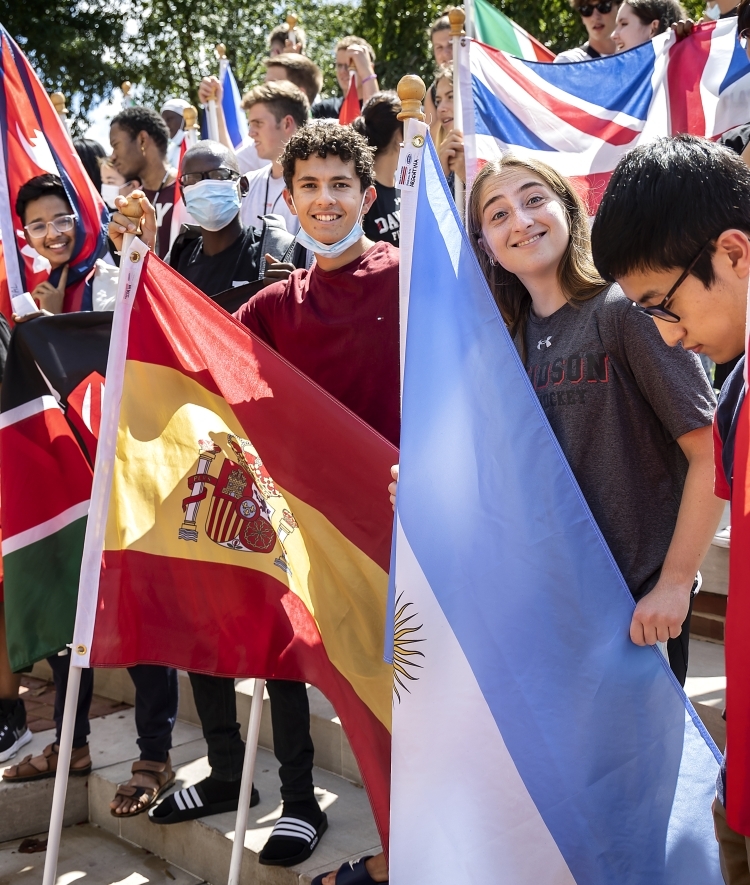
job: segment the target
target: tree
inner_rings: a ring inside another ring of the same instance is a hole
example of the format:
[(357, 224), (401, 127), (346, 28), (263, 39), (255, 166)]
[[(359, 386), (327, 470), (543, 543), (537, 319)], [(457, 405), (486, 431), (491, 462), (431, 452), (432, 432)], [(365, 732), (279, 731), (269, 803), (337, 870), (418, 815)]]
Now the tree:
[(107, 0), (55, 0), (54, 4), (45, 0), (5, 0), (2, 15), (2, 24), (24, 51), (48, 92), (61, 91), (68, 97), (76, 96), (76, 125), (79, 130), (85, 129), (86, 114), (121, 81), (120, 54), (127, 17), (121, 5)]
[[(268, 52), (267, 37), (272, 28), (285, 20), (288, 10), (269, 1), (232, 0), (218, 5), (212, 0), (146, 0), (138, 10), (139, 30), (127, 41), (126, 52), (130, 59), (127, 69), (128, 79), (143, 86), (142, 101), (157, 105), (168, 93), (184, 96), (196, 103), (198, 83), (203, 76), (218, 73), (218, 63), (214, 50), (217, 43), (224, 43), (240, 89), (244, 90), (262, 81), (265, 70), (262, 63)], [(301, 0), (293, 8), (308, 36), (307, 54), (322, 68), (324, 75), (324, 89), (334, 89), (336, 84), (333, 51), (336, 39), (350, 32), (354, 21), (354, 8), (346, 2), (317, 3), (313, 0)]]

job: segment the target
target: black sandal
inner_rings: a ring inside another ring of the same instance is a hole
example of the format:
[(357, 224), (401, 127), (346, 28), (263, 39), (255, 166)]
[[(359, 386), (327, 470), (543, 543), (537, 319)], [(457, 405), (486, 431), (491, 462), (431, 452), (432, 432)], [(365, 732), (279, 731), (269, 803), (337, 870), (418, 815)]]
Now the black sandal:
[[(164, 799), (158, 806), (149, 812), (149, 820), (156, 824), (172, 824), (189, 821), (216, 814), (238, 810), (239, 798), (209, 802), (200, 783), (177, 791)], [(251, 793), (250, 807), (254, 807), (260, 803), (259, 791), (253, 785)]]
[[(372, 856), (366, 856), (355, 862), (350, 861), (342, 865), (336, 873), (336, 881), (335, 885), (377, 885), (368, 872), (366, 868), (366, 862)], [(312, 881), (311, 885), (321, 885), (325, 877), (331, 874), (332, 871), (316, 876)], [(387, 885), (387, 882), (382, 884)]]
[(279, 818), (259, 856), (258, 860), (259, 864), (289, 867), (301, 863), (310, 857), (328, 827), (327, 816), (322, 812), (317, 827), (304, 819), (287, 815)]

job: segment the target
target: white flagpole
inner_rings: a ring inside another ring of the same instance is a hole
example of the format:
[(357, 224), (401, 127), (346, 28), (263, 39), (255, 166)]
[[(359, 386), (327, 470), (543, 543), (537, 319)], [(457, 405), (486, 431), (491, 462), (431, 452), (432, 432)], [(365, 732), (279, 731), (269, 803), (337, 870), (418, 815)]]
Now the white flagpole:
[(476, 37), (475, 24), (474, 0), (465, 0), (466, 19), (465, 28), (466, 34), (468, 38), (473, 39)]
[[(20, 308), (24, 294), (24, 287), (22, 281), (19, 263), (7, 175), (7, 160), (5, 156), (3, 139), (0, 137), (0, 237), (3, 249), (3, 257), (11, 302), (14, 312), (21, 314), (31, 311)], [(18, 299), (19, 309), (16, 308), (16, 299)]]
[[(453, 92), (454, 114), (454, 130), (463, 133), (463, 122), (461, 90), (460, 66), (458, 62), (461, 49), (461, 41), (464, 34), (463, 26), (465, 19), (465, 12), (459, 8), (452, 8), (448, 14), (451, 27), (451, 33), (453, 44)], [(465, 195), (464, 182), (455, 174), (454, 179), (454, 200), (460, 216), (463, 221), (465, 217)]]
[(70, 666), (63, 717), (43, 878), (43, 885), (55, 885), (71, 755), (74, 725), (81, 678), (81, 669), (89, 667), (90, 648), (93, 635), (101, 561), (112, 480), (130, 314), (141, 270), (149, 249), (132, 235), (125, 235), (123, 243), (118, 289), (106, 375), (104, 396), (92, 491), (86, 528)]
[(398, 82), (397, 90), (403, 108), (398, 118), (404, 121), (404, 139), (397, 168), (396, 186), (401, 190), (401, 218), (399, 275), (400, 297), (400, 354), (401, 388), (403, 392), (403, 379), (413, 243), (419, 182), (422, 164), (422, 157), (429, 129), (425, 121), (422, 105), (426, 92), (425, 84), (417, 75), (406, 75)]
[(253, 691), (243, 765), (240, 791), (228, 880), (228, 885), (239, 885), (244, 846), (244, 841), (247, 827), (254, 771), (257, 753), (265, 686), (265, 679), (256, 678)]

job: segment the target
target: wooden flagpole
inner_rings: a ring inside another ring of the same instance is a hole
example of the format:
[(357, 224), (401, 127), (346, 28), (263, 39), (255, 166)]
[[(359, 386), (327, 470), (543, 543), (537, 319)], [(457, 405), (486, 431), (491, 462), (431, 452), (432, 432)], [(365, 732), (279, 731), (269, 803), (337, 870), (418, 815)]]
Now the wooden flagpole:
[[(448, 14), (451, 27), (451, 35), (453, 42), (453, 79), (454, 131), (463, 134), (463, 120), (462, 109), (459, 59), (461, 39), (465, 36), (463, 27), (465, 19), (464, 11), (459, 8), (452, 8)], [(454, 200), (460, 216), (464, 221), (465, 213), (465, 193), (464, 184), (456, 173), (454, 184)]]

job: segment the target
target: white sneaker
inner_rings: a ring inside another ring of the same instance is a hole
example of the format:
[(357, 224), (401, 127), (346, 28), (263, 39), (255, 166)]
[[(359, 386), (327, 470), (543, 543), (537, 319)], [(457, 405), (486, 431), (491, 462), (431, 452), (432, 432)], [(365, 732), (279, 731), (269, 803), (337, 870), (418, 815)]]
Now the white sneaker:
[(716, 532), (712, 541), (712, 545), (723, 548), (730, 548), (730, 536), (731, 526), (728, 526)]

